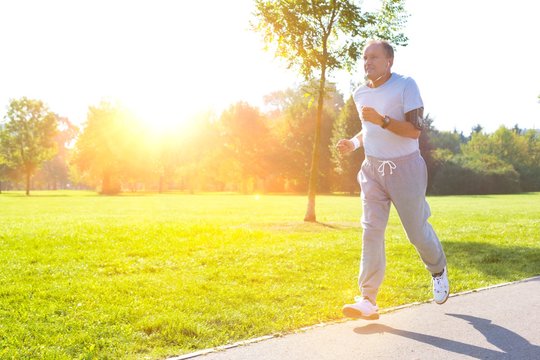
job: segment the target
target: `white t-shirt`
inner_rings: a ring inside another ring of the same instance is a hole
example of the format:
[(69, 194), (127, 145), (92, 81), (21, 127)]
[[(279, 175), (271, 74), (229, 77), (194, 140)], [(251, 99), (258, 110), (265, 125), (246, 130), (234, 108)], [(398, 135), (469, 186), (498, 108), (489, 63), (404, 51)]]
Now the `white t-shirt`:
[[(423, 104), (418, 87), (412, 78), (393, 73), (390, 78), (383, 84), (376, 88), (371, 88), (366, 85), (362, 85), (354, 92), (353, 97), (357, 108), (360, 114), (362, 106), (366, 106), (374, 108), (377, 112), (384, 116), (386, 115), (397, 121), (405, 121), (405, 113), (415, 109), (423, 107)], [(418, 140), (397, 135), (390, 131), (370, 122), (362, 120), (362, 126), (363, 142), (366, 155), (375, 157), (381, 159), (393, 159), (411, 154), (419, 149), (419, 145)]]

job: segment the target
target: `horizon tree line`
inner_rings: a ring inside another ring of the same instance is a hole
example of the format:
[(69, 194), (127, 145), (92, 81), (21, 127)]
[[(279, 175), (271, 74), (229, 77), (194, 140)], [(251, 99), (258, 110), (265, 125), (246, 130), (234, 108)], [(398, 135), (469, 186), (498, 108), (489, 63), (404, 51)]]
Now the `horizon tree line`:
[[(125, 191), (182, 191), (193, 193), (208, 191), (250, 193), (307, 193), (309, 186), (310, 157), (312, 150), (317, 107), (302, 87), (270, 93), (265, 98), (265, 112), (245, 102), (237, 102), (218, 115), (210, 112), (201, 114), (192, 122), (190, 130), (179, 128), (161, 135), (149, 132), (135, 116), (121, 106), (105, 102), (90, 107), (86, 121), (80, 129), (67, 119), (52, 113), (42, 101), (24, 98), (12, 101), (0, 126), (0, 190), (24, 188), (29, 195), (31, 187), (42, 189), (94, 189), (103, 194), (113, 195)], [(485, 132), (481, 125), (475, 125), (468, 136), (456, 131), (439, 131), (433, 125), (433, 120), (428, 114), (425, 121), (428, 125), (420, 139), (421, 151), (427, 162), (430, 179), (428, 193), (433, 194), (459, 194), (512, 193), (524, 191), (540, 191), (540, 131), (502, 126), (491, 134)], [(337, 138), (356, 134), (362, 127), (352, 98), (345, 101), (333, 85), (329, 89), (321, 124), (321, 152), (319, 168), (319, 193), (338, 193), (357, 194), (360, 190), (355, 178), (363, 159), (362, 150), (341, 158), (334, 147)]]

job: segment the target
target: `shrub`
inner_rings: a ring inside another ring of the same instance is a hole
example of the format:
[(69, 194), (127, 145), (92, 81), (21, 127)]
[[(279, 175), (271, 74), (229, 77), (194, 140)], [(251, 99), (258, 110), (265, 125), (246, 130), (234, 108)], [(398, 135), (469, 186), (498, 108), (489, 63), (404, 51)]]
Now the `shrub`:
[(516, 193), (521, 191), (520, 184), (520, 177), (513, 166), (491, 155), (478, 154), (474, 156), (467, 156), (461, 155), (449, 158), (447, 157), (441, 160), (434, 178), (431, 193), (439, 195), (462, 194), (489, 194)]

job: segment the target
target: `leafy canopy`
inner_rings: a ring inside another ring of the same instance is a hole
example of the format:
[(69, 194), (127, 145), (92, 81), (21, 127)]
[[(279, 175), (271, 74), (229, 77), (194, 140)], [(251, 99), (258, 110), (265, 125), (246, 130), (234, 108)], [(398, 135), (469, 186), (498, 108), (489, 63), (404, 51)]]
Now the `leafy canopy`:
[(51, 158), (54, 154), (56, 150), (54, 140), (56, 134), (57, 116), (49, 110), (45, 104), (39, 100), (24, 98), (11, 100), (1, 129), (0, 138), (0, 158), (3, 157), (5, 163), (16, 170), (30, 173), (34, 172), (41, 163)]
[(297, 67), (306, 80), (312, 77), (315, 70), (322, 69), (332, 70), (345, 68), (349, 71), (361, 55), (366, 39), (374, 38), (387, 40), (397, 45), (406, 45), (407, 38), (399, 31), (405, 21), (403, 0), (383, 0), (380, 12), (362, 12), (359, 1), (345, 0), (256, 0), (256, 16), (259, 20), (258, 24), (254, 25), (255, 30), (262, 32), (267, 49), (270, 43), (275, 47), (276, 56), (287, 59), (290, 67)]

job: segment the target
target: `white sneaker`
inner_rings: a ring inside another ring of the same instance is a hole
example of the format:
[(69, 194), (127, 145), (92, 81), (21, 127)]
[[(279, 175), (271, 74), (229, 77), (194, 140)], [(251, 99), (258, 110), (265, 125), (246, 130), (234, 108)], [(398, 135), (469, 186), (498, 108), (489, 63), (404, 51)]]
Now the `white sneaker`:
[(355, 299), (356, 303), (352, 304), (346, 304), (342, 309), (343, 314), (347, 317), (354, 318), (359, 318), (369, 320), (374, 320), (379, 319), (378, 308), (377, 306), (372, 304), (367, 298), (357, 296)]
[(447, 275), (447, 268), (445, 267), (442, 273), (438, 276), (432, 275), (433, 289), (434, 301), (438, 304), (444, 304), (447, 300), (449, 296), (449, 283)]

